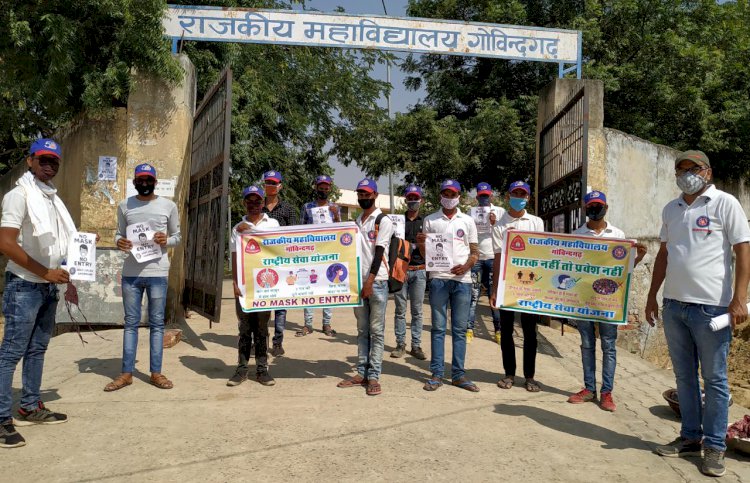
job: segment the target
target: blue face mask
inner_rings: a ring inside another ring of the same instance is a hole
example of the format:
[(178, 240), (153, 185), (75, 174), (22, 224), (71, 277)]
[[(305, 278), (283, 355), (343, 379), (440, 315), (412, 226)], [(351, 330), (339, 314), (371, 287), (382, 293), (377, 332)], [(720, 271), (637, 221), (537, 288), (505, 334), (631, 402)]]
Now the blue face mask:
[(527, 205), (528, 200), (524, 198), (520, 198), (510, 197), (510, 198), (509, 202), (511, 207), (514, 211), (520, 211), (524, 210)]
[(478, 205), (484, 207), (490, 206), (491, 205), (490, 201), (490, 197), (486, 195), (483, 195), (478, 197)]

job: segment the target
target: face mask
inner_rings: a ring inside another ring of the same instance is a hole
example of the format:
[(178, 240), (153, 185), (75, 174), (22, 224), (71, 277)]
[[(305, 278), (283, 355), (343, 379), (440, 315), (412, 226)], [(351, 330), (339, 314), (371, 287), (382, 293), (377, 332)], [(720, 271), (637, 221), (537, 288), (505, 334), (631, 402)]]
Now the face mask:
[(329, 193), (330, 192), (317, 190), (316, 193), (316, 195), (317, 199), (324, 200), (328, 199)]
[(418, 200), (414, 201), (407, 201), (407, 209), (410, 211), (417, 211), (420, 206), (420, 202), (421, 201)]
[(278, 185), (266, 185), (265, 189), (265, 193), (272, 196), (277, 194), (279, 190), (279, 189)]
[(688, 195), (692, 195), (698, 192), (705, 187), (706, 183), (705, 179), (699, 175), (687, 172), (680, 176), (676, 178), (676, 183), (679, 189), (684, 193)]
[(155, 188), (155, 184), (147, 183), (149, 184), (139, 184), (135, 185), (135, 188), (139, 195), (144, 196), (149, 196), (153, 193)]
[(446, 209), (451, 210), (457, 207), (459, 203), (459, 198), (449, 198), (441, 197), (441, 205)]
[(607, 211), (604, 205), (600, 204), (597, 204), (593, 206), (586, 207), (586, 215), (590, 220), (597, 221), (602, 220), (605, 216)]
[(523, 198), (518, 198), (510, 197), (509, 203), (510, 203), (511, 208), (515, 211), (520, 211), (524, 210), (527, 205), (528, 201), (527, 199)]
[(490, 206), (490, 197), (488, 196), (480, 196), (478, 199), (478, 205), (484, 207)]
[(361, 208), (365, 210), (370, 209), (374, 204), (375, 200), (373, 199), (358, 199), (358, 203)]

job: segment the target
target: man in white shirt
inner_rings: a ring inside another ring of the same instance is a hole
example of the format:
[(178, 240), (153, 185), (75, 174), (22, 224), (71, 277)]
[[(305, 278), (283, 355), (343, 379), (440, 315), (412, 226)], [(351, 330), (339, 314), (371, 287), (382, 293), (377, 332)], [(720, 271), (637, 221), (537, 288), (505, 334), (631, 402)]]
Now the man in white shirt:
[(472, 392), (478, 392), (479, 388), (465, 376), (466, 335), (471, 299), (471, 269), (479, 258), (478, 242), (475, 222), (470, 216), (461, 212), (458, 208), (461, 191), (460, 184), (454, 180), (445, 180), (440, 187), (441, 209), (425, 218), (423, 224), (423, 232), (417, 238), (419, 249), (426, 258), (426, 234), (434, 233), (448, 235), (452, 240), (454, 266), (448, 271), (430, 271), (430, 289), (429, 296), (432, 317), (430, 378), (423, 387), (426, 391), (435, 391), (441, 386), (444, 373), (444, 346), (447, 323), (447, 311), (451, 309), (452, 356), (451, 377), (453, 385)]
[[(654, 264), (651, 286), (646, 305), (646, 320), (653, 326), (658, 316), (657, 294), (663, 282), (663, 326), (675, 374), (682, 418), (680, 437), (668, 445), (657, 447), (657, 454), (672, 457), (701, 455), (701, 441), (703, 450), (702, 473), (712, 476), (721, 476), (726, 472), (724, 463), (725, 437), (728, 421), (729, 390), (727, 376), (727, 361), (733, 328), (747, 319), (747, 289), (750, 275), (750, 230), (745, 213), (737, 199), (711, 185), (712, 171), (708, 157), (702, 151), (687, 151), (680, 154), (675, 161), (676, 184), (683, 194), (667, 204), (662, 213), (661, 245)], [(728, 313), (731, 325), (715, 331), (710, 328), (711, 318)], [(705, 390), (705, 404), (701, 403), (701, 390), (698, 377), (699, 363)], [(735, 270), (732, 270), (732, 251), (736, 254)]]
[[(544, 225), (541, 219), (527, 212), (526, 207), (530, 198), (530, 187), (525, 181), (515, 181), (509, 185), (506, 201), (509, 205), (509, 209), (493, 227), (493, 245), (495, 252), (493, 272), (493, 286), (497, 286), (500, 269), (500, 262), (503, 245), (503, 239), (508, 229), (538, 232), (544, 232)], [(540, 317), (534, 314), (520, 313), (521, 323), (524, 338), (523, 347), (523, 369), (525, 380), (525, 388), (530, 392), (539, 392), (541, 388), (534, 379), (537, 348), (537, 323)], [(515, 312), (500, 309), (500, 342), (505, 376), (496, 384), (503, 389), (509, 389), (513, 386), (516, 370), (515, 344), (513, 340)], [(491, 305), (496, 307), (496, 294), (492, 293)]]
[(382, 390), (379, 382), (384, 348), (384, 335), (386, 304), (388, 297), (388, 268), (387, 259), (390, 243), (394, 230), (392, 221), (374, 204), (378, 196), (377, 185), (374, 180), (365, 178), (359, 182), (356, 189), (359, 205), (364, 210), (356, 221), (358, 227), (357, 240), (360, 249), (362, 290), (361, 289), (362, 306), (353, 308), (357, 322), (358, 362), (356, 376), (341, 381), (337, 387), (344, 388), (365, 386), (367, 395), (375, 396), (381, 394)]
[(243, 191), (243, 202), (246, 209), (246, 213), (241, 222), (237, 223), (232, 230), (230, 242), (230, 249), (232, 257), (233, 286), (235, 298), (235, 308), (238, 320), (239, 337), (238, 344), (238, 364), (234, 374), (227, 382), (227, 386), (237, 386), (246, 380), (248, 375), (248, 364), (252, 347), (255, 347), (256, 371), (256, 380), (263, 385), (268, 386), (274, 385), (275, 381), (268, 372), (267, 354), (268, 348), (268, 322), (272, 311), (266, 311), (246, 313), (242, 309), (239, 300), (242, 295), (238, 283), (236, 243), (239, 234), (250, 233), (257, 230), (269, 230), (280, 226), (279, 222), (263, 211), (265, 196), (263, 189), (257, 186), (248, 186)]
[[(616, 410), (612, 395), (616, 365), (616, 343), (618, 332), (618, 325), (607, 323), (578, 320), (575, 321), (581, 337), (581, 347), (582, 361), (585, 388), (569, 397), (568, 402), (574, 404), (578, 404), (596, 400), (596, 342), (595, 327), (598, 326), (603, 356), (602, 363), (602, 382), (600, 396), (600, 407), (604, 410), (612, 412)], [(592, 191), (584, 196), (585, 210), (588, 221), (572, 233), (592, 237), (624, 239), (625, 235), (620, 229), (615, 227), (604, 220), (608, 207), (606, 196), (602, 191)], [(636, 244), (637, 254), (634, 264), (638, 264), (646, 254), (646, 247), (641, 244)]]
[[(471, 343), (474, 336), (474, 331), (476, 315), (476, 309), (481, 291), (481, 286), (485, 287), (489, 299), (492, 292), (492, 272), (494, 257), (494, 253), (492, 237), (492, 228), (506, 211), (502, 208), (492, 204), (493, 191), (491, 185), (485, 182), (481, 182), (476, 187), (477, 193), (476, 197), (479, 207), (485, 207), (490, 209), (488, 224), (483, 224), (484, 218), (477, 219), (477, 228), (479, 251), (479, 259), (472, 269), (472, 296), (469, 314), (468, 330), (466, 335), (467, 343)], [(500, 328), (500, 311), (491, 307), (492, 320), (495, 333), (499, 334)]]

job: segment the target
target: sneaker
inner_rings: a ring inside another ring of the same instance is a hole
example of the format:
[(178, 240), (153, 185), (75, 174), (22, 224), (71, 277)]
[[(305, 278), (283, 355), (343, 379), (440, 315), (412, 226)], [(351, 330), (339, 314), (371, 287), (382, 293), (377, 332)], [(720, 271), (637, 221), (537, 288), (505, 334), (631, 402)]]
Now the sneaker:
[(7, 448), (12, 448), (24, 446), (26, 444), (25, 440), (15, 429), (12, 418), (0, 423), (0, 447)]
[(493, 339), (494, 337), (495, 342), (499, 345), (501, 344), (501, 335), (500, 331), (495, 331), (494, 335)]
[(471, 343), (474, 337), (474, 333), (473, 329), (467, 329), (466, 336), (466, 342), (467, 344)]
[(726, 471), (725, 465), (724, 452), (713, 448), (705, 448), (701, 468), (701, 472), (706, 475), (711, 476), (720, 477), (724, 475)]
[(284, 355), (285, 354), (285, 350), (284, 350), (282, 345), (280, 344), (274, 344), (270, 354), (274, 357), (279, 357)]
[(275, 385), (275, 381), (270, 375), (268, 372), (261, 372), (263, 373), (258, 373), (256, 376), (256, 381), (265, 386), (271, 386)]
[(64, 414), (54, 412), (46, 408), (42, 402), (40, 401), (37, 408), (32, 411), (29, 411), (19, 408), (15, 421), (15, 426), (27, 426), (35, 424), (58, 424), (67, 422), (68, 417)]
[(396, 348), (391, 352), (390, 356), (393, 358), (399, 358), (403, 357), (406, 351), (406, 349), (405, 344), (401, 343), (398, 343)]
[(247, 379), (247, 369), (237, 368), (233, 376), (227, 381), (226, 386), (238, 386)]
[(596, 398), (596, 394), (588, 389), (583, 389), (577, 393), (572, 395), (568, 398), (567, 402), (573, 404), (579, 404), (594, 401)]
[(613, 412), (616, 410), (616, 405), (613, 400), (611, 392), (602, 392), (601, 395), (600, 408), (606, 411)]
[(426, 356), (420, 346), (412, 346), (410, 353), (412, 356), (419, 360), (426, 360)]
[(701, 456), (702, 454), (701, 441), (690, 441), (680, 437), (679, 437), (667, 445), (661, 446), (657, 446), (656, 453), (661, 456), (668, 457), (682, 457)]

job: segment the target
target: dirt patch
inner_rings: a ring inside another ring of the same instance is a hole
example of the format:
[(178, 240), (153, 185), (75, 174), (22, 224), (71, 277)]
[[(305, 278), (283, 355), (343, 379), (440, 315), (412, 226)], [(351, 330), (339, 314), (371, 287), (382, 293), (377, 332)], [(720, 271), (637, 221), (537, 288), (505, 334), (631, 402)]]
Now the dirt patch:
[(745, 407), (750, 407), (750, 323), (745, 323), (738, 331), (736, 335), (733, 339), (728, 362), (728, 377), (732, 390), (733, 396), (738, 403)]

